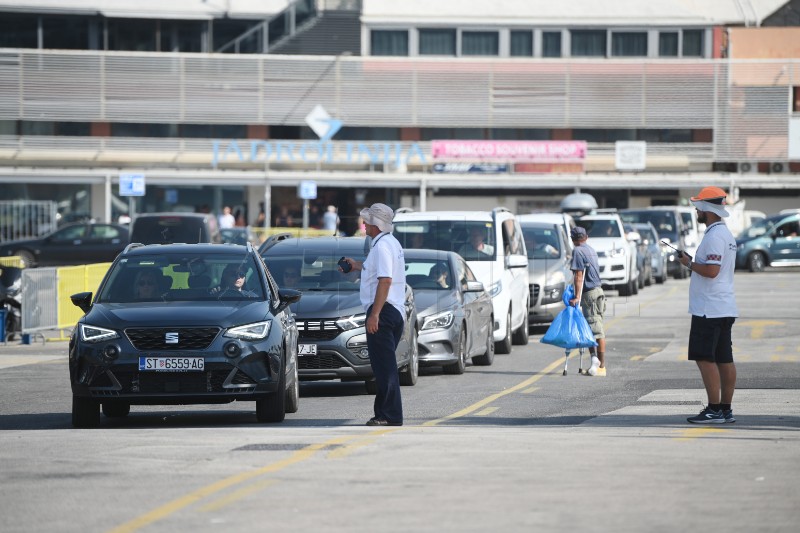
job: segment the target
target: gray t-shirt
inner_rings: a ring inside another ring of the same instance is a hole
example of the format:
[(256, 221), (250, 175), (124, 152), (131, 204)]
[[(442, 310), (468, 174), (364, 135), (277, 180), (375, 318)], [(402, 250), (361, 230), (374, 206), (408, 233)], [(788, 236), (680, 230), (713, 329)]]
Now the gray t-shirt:
[(601, 286), (602, 282), (600, 276), (597, 252), (585, 242), (574, 248), (571, 266), (571, 270), (576, 271), (586, 271), (586, 275), (583, 289), (587, 291)]

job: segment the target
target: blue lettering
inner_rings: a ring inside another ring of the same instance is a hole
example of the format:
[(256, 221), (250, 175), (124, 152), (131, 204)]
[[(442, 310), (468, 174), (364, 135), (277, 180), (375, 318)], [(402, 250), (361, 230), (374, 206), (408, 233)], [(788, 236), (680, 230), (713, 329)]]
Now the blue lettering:
[(279, 162), (281, 161), (281, 154), (282, 150), (285, 150), (288, 156), (288, 161), (294, 162), (295, 161), (294, 157), (295, 143), (291, 142), (282, 142), (284, 141), (276, 143), (276, 161)]
[[(223, 155), (223, 161), (227, 160), (227, 157), (229, 153), (233, 152), (237, 155), (240, 162), (243, 162), (244, 160), (242, 153), (235, 140), (232, 140), (228, 145)], [(213, 144), (214, 151), (213, 154), (212, 165), (215, 169), (217, 167), (219, 160), (218, 155), (219, 149), (219, 145), (221, 141), (215, 140)]]
[(408, 163), (409, 160), (411, 160), (413, 154), (416, 154), (421, 164), (426, 164), (426, 160), (425, 155), (422, 150), (418, 143), (412, 143), (410, 146), (405, 159), (405, 163)]
[(259, 152), (262, 148), (264, 152), (264, 158), (267, 162), (273, 153), (272, 144), (265, 141), (251, 141), (250, 161), (254, 162), (258, 161), (259, 157)]
[(375, 146), (372, 147), (375, 148), (374, 154), (365, 143), (359, 143), (357, 144), (359, 154), (366, 154), (369, 159), (371, 164), (375, 164), (379, 163), (378, 153), (378, 148)]
[[(322, 161), (323, 157), (324, 149), (322, 142), (312, 143), (314, 142), (308, 142), (300, 145), (300, 157), (302, 161), (307, 162), (318, 162)], [(316, 159), (309, 160), (306, 151), (311, 150), (316, 152)], [(325, 143), (329, 145), (331, 143)]]

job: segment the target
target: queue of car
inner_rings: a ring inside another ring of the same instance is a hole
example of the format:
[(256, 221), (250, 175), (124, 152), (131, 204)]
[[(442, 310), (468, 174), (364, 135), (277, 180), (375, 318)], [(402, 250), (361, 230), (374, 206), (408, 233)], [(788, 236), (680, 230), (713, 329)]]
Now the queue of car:
[[(104, 252), (116, 255), (96, 293), (73, 294), (72, 303), (84, 311), (69, 343), (69, 366), (73, 397), (72, 416), (75, 427), (98, 426), (100, 412), (111, 418), (127, 417), (133, 404), (204, 404), (252, 400), (260, 422), (279, 422), (299, 408), (299, 383), (304, 380), (363, 381), (369, 394), (376, 391), (366, 343), (365, 312), (359, 300), (359, 271), (344, 272), (338, 264), (341, 256), (363, 261), (370, 250), (366, 237), (295, 238), (287, 234), (273, 235), (256, 250), (248, 237), (240, 244), (217, 244), (203, 216), (177, 217), (173, 214), (156, 214), (133, 226), (140, 239), (152, 244), (127, 244), (127, 228), (104, 224), (70, 224), (45, 237), (49, 241), (69, 241), (69, 235), (109, 234)], [(495, 353), (510, 353), (512, 344), (527, 344), (530, 324), (549, 324), (563, 308), (562, 297), (573, 276), (570, 266), (574, 247), (568, 232), (577, 225), (585, 228), (598, 255), (603, 285), (626, 297), (649, 285), (686, 276), (677, 263), (677, 250), (699, 244), (695, 218), (676, 206), (615, 210), (599, 210), (583, 194), (562, 205), (562, 212), (515, 215), (502, 207), (489, 211), (397, 212), (393, 232), (404, 247), (406, 270), (406, 326), (395, 356), (402, 386), (416, 385), (420, 366), (440, 366), (444, 374), (463, 374), (470, 359), (473, 365), (492, 365)], [(756, 221), (737, 240), (737, 267), (760, 272), (765, 266), (800, 265), (800, 212), (791, 210)], [(26, 255), (19, 242), (14, 249), (30, 267), (65, 261), (34, 251)], [(209, 242), (174, 244), (174, 236), (183, 231)], [(84, 259), (91, 250), (89, 242), (74, 238), (70, 246), (80, 246)]]

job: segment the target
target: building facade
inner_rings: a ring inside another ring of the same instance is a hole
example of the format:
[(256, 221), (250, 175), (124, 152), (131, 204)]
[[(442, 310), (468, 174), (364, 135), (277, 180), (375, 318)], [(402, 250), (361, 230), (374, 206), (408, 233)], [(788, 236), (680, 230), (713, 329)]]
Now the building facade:
[[(56, 199), (63, 213), (84, 212), (109, 221), (134, 211), (218, 210), (229, 204), (252, 224), (263, 210), (268, 225), (284, 210), (300, 223), (303, 191), (317, 189), (307, 214), (312, 226), (327, 204), (338, 205), (345, 232), (355, 231), (358, 208), (377, 200), (419, 209), (508, 207), (519, 213), (557, 208), (560, 197), (575, 190), (593, 193), (603, 208), (680, 203), (701, 184), (721, 185), (752, 208), (770, 212), (799, 205), (800, 189), (800, 37), (797, 1), (630, 2), (572, 0), (558, 3), (523, 0), (505, 2), (461, 1), (308, 0), (259, 2), (230, 0), (224, 10), (198, 0), (184, 0), (146, 10), (142, 2), (45, 0), (0, 2), (0, 200)], [(128, 190), (133, 177), (145, 190)]]

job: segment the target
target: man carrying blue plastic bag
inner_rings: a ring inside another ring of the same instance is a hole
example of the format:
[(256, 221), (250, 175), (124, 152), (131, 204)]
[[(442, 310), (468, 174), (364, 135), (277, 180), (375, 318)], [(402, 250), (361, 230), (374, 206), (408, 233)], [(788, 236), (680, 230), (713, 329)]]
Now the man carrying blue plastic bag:
[(570, 350), (577, 348), (587, 348), (594, 349), (597, 345), (594, 335), (586, 319), (579, 308), (570, 304), (570, 300), (575, 300), (574, 286), (569, 285), (563, 294), (562, 301), (566, 307), (555, 318), (540, 342), (565, 348), (567, 358)]
[(603, 320), (606, 304), (606, 300), (601, 284), (597, 252), (587, 244), (588, 236), (584, 228), (578, 226), (571, 229), (571, 238), (575, 246), (572, 259), (571, 268), (574, 274), (574, 286), (579, 293), (577, 297), (570, 299), (570, 305), (577, 306), (579, 301), (584, 315), (597, 342), (597, 347), (589, 347), (592, 357), (592, 363), (586, 375), (606, 377), (605, 350), (605, 334)]

